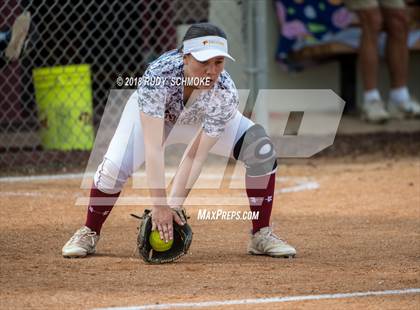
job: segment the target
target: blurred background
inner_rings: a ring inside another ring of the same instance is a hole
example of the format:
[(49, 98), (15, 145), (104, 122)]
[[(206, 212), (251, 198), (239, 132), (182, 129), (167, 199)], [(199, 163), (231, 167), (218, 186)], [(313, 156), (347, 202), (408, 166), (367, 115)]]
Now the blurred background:
[[(353, 40), (359, 36), (357, 21), (350, 12), (341, 12), (342, 25), (333, 29), (323, 27), (321, 19), (314, 23), (314, 31), (323, 30), (323, 37), (307, 36), (306, 41), (290, 42), (281, 30), (283, 20), (275, 0), (124, 0), (95, 1), (65, 0), (61, 1), (39, 0), (30, 1), (2, 0), (0, 4), (0, 31), (10, 31), (17, 17), (25, 11), (31, 14), (30, 28), (22, 51), (16, 60), (10, 61), (2, 54), (0, 73), (0, 174), (26, 174), (48, 171), (64, 172), (82, 167), (86, 164), (107, 100), (110, 89), (127, 87), (118, 85), (117, 78), (130, 82), (129, 78), (141, 77), (147, 65), (165, 51), (179, 47), (189, 24), (209, 21), (223, 28), (228, 36), (230, 53), (237, 61), (227, 63), (227, 68), (238, 88), (251, 90), (246, 113), (250, 113), (259, 89), (331, 89), (346, 101), (345, 116), (339, 128), (340, 135), (367, 134), (388, 133), (392, 132), (409, 133), (407, 143), (414, 143), (420, 129), (419, 120), (405, 120), (384, 125), (363, 124), (358, 117), (358, 107), (362, 92), (361, 78), (357, 70), (357, 50)], [(415, 96), (420, 99), (420, 55), (414, 38), (409, 67), (409, 86)], [(270, 135), (283, 135), (276, 128), (276, 106), (260, 106), (259, 121), (269, 127)], [(336, 11), (343, 7), (342, 1), (315, 1), (320, 9), (330, 6)], [(390, 86), (385, 67), (381, 65), (379, 88), (384, 91)], [(336, 35), (348, 30), (352, 36), (349, 42)], [(418, 12), (418, 3), (411, 1), (413, 12)], [(420, 21), (419, 15), (413, 15), (412, 21)]]

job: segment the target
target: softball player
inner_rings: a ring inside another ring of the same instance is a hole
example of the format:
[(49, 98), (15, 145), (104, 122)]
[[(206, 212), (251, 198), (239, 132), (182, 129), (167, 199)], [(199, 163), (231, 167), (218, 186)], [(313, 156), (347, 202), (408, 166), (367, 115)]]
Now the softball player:
[[(137, 90), (132, 94), (125, 107), (118, 126), (102, 162), (97, 169), (91, 191), (86, 222), (62, 248), (62, 256), (67, 257), (84, 257), (95, 252), (102, 225), (109, 214), (127, 179), (145, 162), (147, 181), (153, 203), (152, 214), (153, 226), (158, 229), (162, 239), (166, 241), (173, 238), (173, 220), (182, 226), (182, 221), (171, 208), (181, 206), (199, 175), (202, 167), (209, 153), (232, 157), (243, 162), (246, 168), (246, 191), (249, 199), (251, 211), (259, 211), (259, 218), (252, 221), (252, 231), (247, 253), (267, 255), (275, 257), (287, 257), (296, 255), (296, 250), (274, 234), (270, 225), (270, 217), (273, 203), (276, 171), (277, 166), (275, 150), (263, 127), (255, 124), (238, 111), (239, 97), (234, 83), (224, 68), (225, 58), (233, 59), (228, 53), (226, 34), (220, 28), (208, 23), (201, 23), (190, 26), (184, 38), (182, 48), (165, 53), (149, 65)], [(164, 151), (165, 145), (182, 142), (188, 145), (176, 173), (170, 195), (166, 198), (164, 171)], [(203, 85), (183, 85), (175, 82), (187, 78), (205, 79), (208, 83)], [(163, 83), (156, 83), (157, 78), (167, 81)], [(106, 198), (106, 204), (95, 198)]]

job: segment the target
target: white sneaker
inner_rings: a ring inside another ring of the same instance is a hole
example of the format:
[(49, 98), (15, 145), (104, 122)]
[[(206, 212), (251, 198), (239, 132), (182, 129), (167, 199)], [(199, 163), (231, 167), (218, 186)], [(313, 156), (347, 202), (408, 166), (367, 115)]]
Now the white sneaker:
[(420, 106), (419, 102), (414, 99), (410, 99), (410, 100), (398, 103), (393, 101), (389, 101), (388, 104), (388, 110), (392, 118), (398, 119), (402, 119), (406, 117), (420, 117)]
[(78, 230), (64, 246), (62, 249), (62, 253), (63, 257), (69, 258), (84, 257), (95, 252), (96, 245), (99, 240), (100, 236), (96, 234), (96, 232), (85, 226), (84, 226)]
[(256, 255), (266, 255), (274, 257), (294, 257), (296, 254), (296, 250), (291, 246), (281, 239), (274, 234), (271, 227), (263, 227), (259, 231), (252, 235), (248, 247), (248, 253)]
[(11, 39), (5, 51), (5, 56), (10, 60), (14, 60), (18, 59), (20, 55), (30, 28), (31, 16), (30, 12), (25, 12), (17, 17), (12, 27)]
[(368, 122), (377, 123), (383, 123), (389, 120), (390, 116), (386, 110), (383, 101), (379, 100), (374, 100), (376, 101), (365, 102), (363, 103), (362, 110), (362, 119)]

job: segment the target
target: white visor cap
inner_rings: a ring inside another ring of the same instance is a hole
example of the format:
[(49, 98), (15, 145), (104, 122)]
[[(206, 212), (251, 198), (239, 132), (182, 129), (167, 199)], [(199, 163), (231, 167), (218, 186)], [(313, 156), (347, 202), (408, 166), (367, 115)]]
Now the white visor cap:
[(206, 61), (214, 57), (223, 56), (235, 61), (233, 57), (228, 54), (227, 40), (221, 37), (217, 36), (205, 36), (187, 40), (183, 42), (183, 54), (192, 54), (193, 57), (199, 61)]

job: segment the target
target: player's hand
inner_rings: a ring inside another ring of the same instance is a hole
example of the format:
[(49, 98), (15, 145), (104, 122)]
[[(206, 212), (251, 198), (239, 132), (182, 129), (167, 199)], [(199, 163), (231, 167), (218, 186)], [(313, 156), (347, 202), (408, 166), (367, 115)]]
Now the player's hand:
[(181, 219), (169, 206), (165, 205), (163, 206), (154, 206), (152, 209), (152, 230), (158, 230), (159, 232), (160, 238), (166, 242), (173, 239), (173, 220), (180, 225), (184, 225)]

